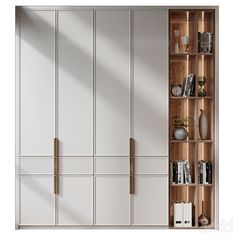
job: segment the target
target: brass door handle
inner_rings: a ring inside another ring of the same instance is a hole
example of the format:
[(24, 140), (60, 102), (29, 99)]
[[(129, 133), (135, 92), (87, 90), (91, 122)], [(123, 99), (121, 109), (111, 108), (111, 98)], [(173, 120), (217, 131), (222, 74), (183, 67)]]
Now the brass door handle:
[(130, 182), (130, 194), (134, 194), (135, 190), (135, 179), (134, 175), (135, 171), (135, 161), (134, 157), (135, 151), (135, 140), (132, 138), (130, 138), (130, 154), (129, 152), (130, 156), (130, 176), (129, 174)]
[(58, 160), (59, 152), (59, 140), (56, 138), (54, 138), (54, 194), (59, 194), (59, 158)]

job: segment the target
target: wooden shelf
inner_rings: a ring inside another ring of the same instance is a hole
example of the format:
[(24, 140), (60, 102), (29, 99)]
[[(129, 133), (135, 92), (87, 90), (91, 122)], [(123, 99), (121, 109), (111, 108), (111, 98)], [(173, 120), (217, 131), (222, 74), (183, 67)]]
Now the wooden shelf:
[(194, 143), (197, 141), (195, 140), (180, 140), (170, 139), (170, 142), (173, 143)]
[(198, 142), (201, 143), (212, 143), (214, 141), (212, 140), (203, 140), (199, 139)]
[[(214, 10), (207, 9), (206, 11), (194, 9), (187, 10), (181, 9), (171, 9), (169, 12), (169, 84), (184, 84), (185, 77), (190, 74), (195, 74), (195, 97), (174, 97), (170, 92), (169, 99), (169, 159), (174, 161), (189, 160), (190, 172), (193, 184), (176, 184), (169, 180), (169, 227), (172, 229), (209, 229), (214, 228), (215, 222), (215, 211), (214, 207), (215, 201), (214, 189), (215, 185), (214, 178), (214, 173), (212, 173), (213, 179), (213, 184), (198, 184), (198, 162), (201, 160), (211, 162), (214, 167), (215, 158), (214, 149), (215, 131), (214, 119), (215, 115), (214, 101), (215, 97), (215, 59), (214, 44), (212, 53), (202, 53), (198, 52), (198, 32), (212, 32), (214, 36)], [(192, 218), (193, 227), (174, 227), (173, 219), (174, 213), (172, 201), (177, 201), (192, 202), (193, 207)], [(188, 128), (188, 138), (185, 140), (174, 140), (173, 135), (175, 128), (171, 122), (173, 116), (179, 116), (180, 118), (191, 117), (192, 121)], [(199, 130), (199, 123), (200, 109), (204, 110), (207, 117), (207, 122), (208, 126), (207, 135), (205, 140), (200, 139)], [(204, 87), (207, 96), (203, 97), (198, 97), (198, 92), (200, 88), (198, 84), (198, 78), (203, 76), (207, 78)], [(210, 221), (211, 224), (207, 226), (200, 226), (198, 223), (198, 218), (202, 213), (202, 204), (203, 202), (204, 212)], [(189, 36), (189, 51), (184, 53), (185, 49), (181, 39), (185, 35)], [(174, 53), (176, 41), (174, 34), (174, 30), (179, 30), (180, 36), (177, 40), (179, 47), (179, 53)]]
[(204, 186), (208, 187), (212, 187), (214, 185), (212, 184), (199, 184), (199, 183), (196, 185), (201, 186), (206, 187)]
[(190, 56), (195, 56), (199, 54), (197, 53), (170, 53), (170, 56), (185, 56), (189, 55)]
[(172, 184), (174, 183), (170, 184), (170, 186), (175, 187), (179, 187), (182, 186), (180, 187), (185, 186), (189, 186), (194, 187), (197, 185), (195, 183), (187, 184)]
[(211, 96), (207, 96), (203, 97), (197, 97), (197, 99), (213, 99), (213, 97)]
[(170, 99), (177, 100), (185, 100), (189, 99), (193, 100), (197, 98), (195, 97), (181, 97), (183, 96), (178, 97), (170, 96)]

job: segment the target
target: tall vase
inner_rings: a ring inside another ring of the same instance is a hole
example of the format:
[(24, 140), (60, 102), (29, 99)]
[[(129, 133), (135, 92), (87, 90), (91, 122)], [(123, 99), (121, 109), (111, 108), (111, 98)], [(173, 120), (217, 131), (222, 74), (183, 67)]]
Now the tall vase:
[(206, 139), (207, 137), (208, 128), (207, 117), (205, 111), (202, 109), (200, 109), (201, 113), (199, 119), (199, 133), (202, 140)]

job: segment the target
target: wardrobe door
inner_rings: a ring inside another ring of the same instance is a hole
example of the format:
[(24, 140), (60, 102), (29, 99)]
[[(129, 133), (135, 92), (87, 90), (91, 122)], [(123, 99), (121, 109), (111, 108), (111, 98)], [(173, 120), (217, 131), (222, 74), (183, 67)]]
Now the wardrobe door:
[(103, 11), (97, 10), (96, 13), (96, 137), (96, 145), (95, 156), (96, 170), (95, 174), (96, 178), (96, 200), (95, 204), (96, 208), (95, 212), (96, 216), (95, 225), (130, 225), (129, 216), (130, 209), (129, 204), (129, 180), (128, 176), (129, 134), (130, 129), (129, 122), (129, 95), (130, 97), (129, 83), (129, 11)]
[(168, 42), (167, 37), (168, 24), (167, 26), (167, 9), (160, 9), (153, 11), (134, 11), (134, 137), (136, 141), (136, 155), (141, 156), (167, 156), (168, 150), (168, 82), (167, 78), (168, 74), (167, 59), (168, 52), (167, 45)]
[(34, 11), (20, 10), (20, 56), (19, 60), (20, 72), (19, 80), (20, 79), (19, 87), (20, 91), (19, 105), (20, 111), (19, 123), (20, 129), (19, 154), (23, 156), (39, 156), (52, 155), (52, 142), (54, 135), (54, 11)]
[(59, 146), (60, 186), (57, 205), (58, 213), (57, 223), (60, 225), (89, 225), (93, 224), (93, 171), (92, 167), (93, 159), (93, 12), (84, 10), (60, 10), (58, 13), (58, 80), (57, 84), (58, 90), (58, 120), (58, 138), (60, 142)]
[(168, 130), (168, 79), (167, 57), (168, 53), (167, 46), (167, 32), (168, 28), (167, 21), (167, 9), (159, 9), (154, 11), (142, 10), (135, 10), (134, 13), (134, 74), (134, 120), (135, 158), (136, 167), (135, 186), (135, 193), (133, 197), (133, 225), (167, 225), (168, 201), (168, 189), (167, 166), (168, 144), (167, 140)]
[(18, 53), (19, 56), (18, 61), (19, 80), (17, 82), (17, 92), (19, 100), (18, 113), (18, 122), (17, 131), (19, 135), (17, 138), (18, 142), (17, 153), (18, 157), (17, 174), (19, 174), (19, 225), (50, 225), (54, 224), (54, 206), (53, 183), (53, 170), (52, 165), (54, 126), (54, 50), (55, 46), (54, 41), (54, 11), (26, 10), (18, 9), (17, 14), (17, 23), (19, 44)]

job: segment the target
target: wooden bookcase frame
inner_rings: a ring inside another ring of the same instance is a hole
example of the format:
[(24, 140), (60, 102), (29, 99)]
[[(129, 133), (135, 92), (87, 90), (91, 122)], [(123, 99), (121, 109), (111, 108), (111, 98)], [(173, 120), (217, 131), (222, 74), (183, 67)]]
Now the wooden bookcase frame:
[[(216, 26), (217, 22), (215, 17), (216, 9), (198, 8), (194, 9), (188, 8), (169, 9), (169, 90), (172, 84), (183, 84), (184, 77), (191, 73), (195, 75), (195, 97), (173, 97), (169, 91), (169, 161), (174, 160), (189, 160), (192, 179), (192, 184), (173, 184), (169, 180), (169, 227), (174, 229), (173, 214), (173, 201), (179, 201), (192, 202), (192, 228), (202, 228), (213, 229), (218, 228), (218, 211), (217, 207), (218, 203), (218, 153), (215, 151), (218, 146), (218, 98), (216, 99), (216, 91), (218, 96), (218, 68), (216, 68), (216, 55), (218, 60), (218, 47), (217, 43), (218, 37), (218, 31), (216, 31)], [(176, 115), (182, 116), (190, 116), (193, 121), (189, 128), (187, 129), (189, 134), (186, 140), (175, 140), (173, 137), (172, 117)], [(198, 163), (201, 159), (212, 162), (212, 184), (200, 184), (198, 181)], [(213, 53), (198, 53), (198, 32), (204, 31), (213, 32)], [(179, 53), (174, 53), (173, 29), (180, 29), (180, 37), (186, 35), (190, 35), (189, 51), (185, 54), (181, 38), (179, 41)], [(208, 122), (208, 131), (206, 140), (201, 140), (199, 133), (199, 123), (200, 109), (205, 109)], [(199, 87), (197, 81), (199, 76), (206, 76), (207, 81), (204, 87), (208, 96), (202, 97), (197, 96)], [(209, 225), (205, 226), (201, 226), (198, 221), (198, 217), (202, 214), (202, 201), (204, 201), (204, 213), (210, 221)], [(214, 120), (217, 119), (217, 124)]]

